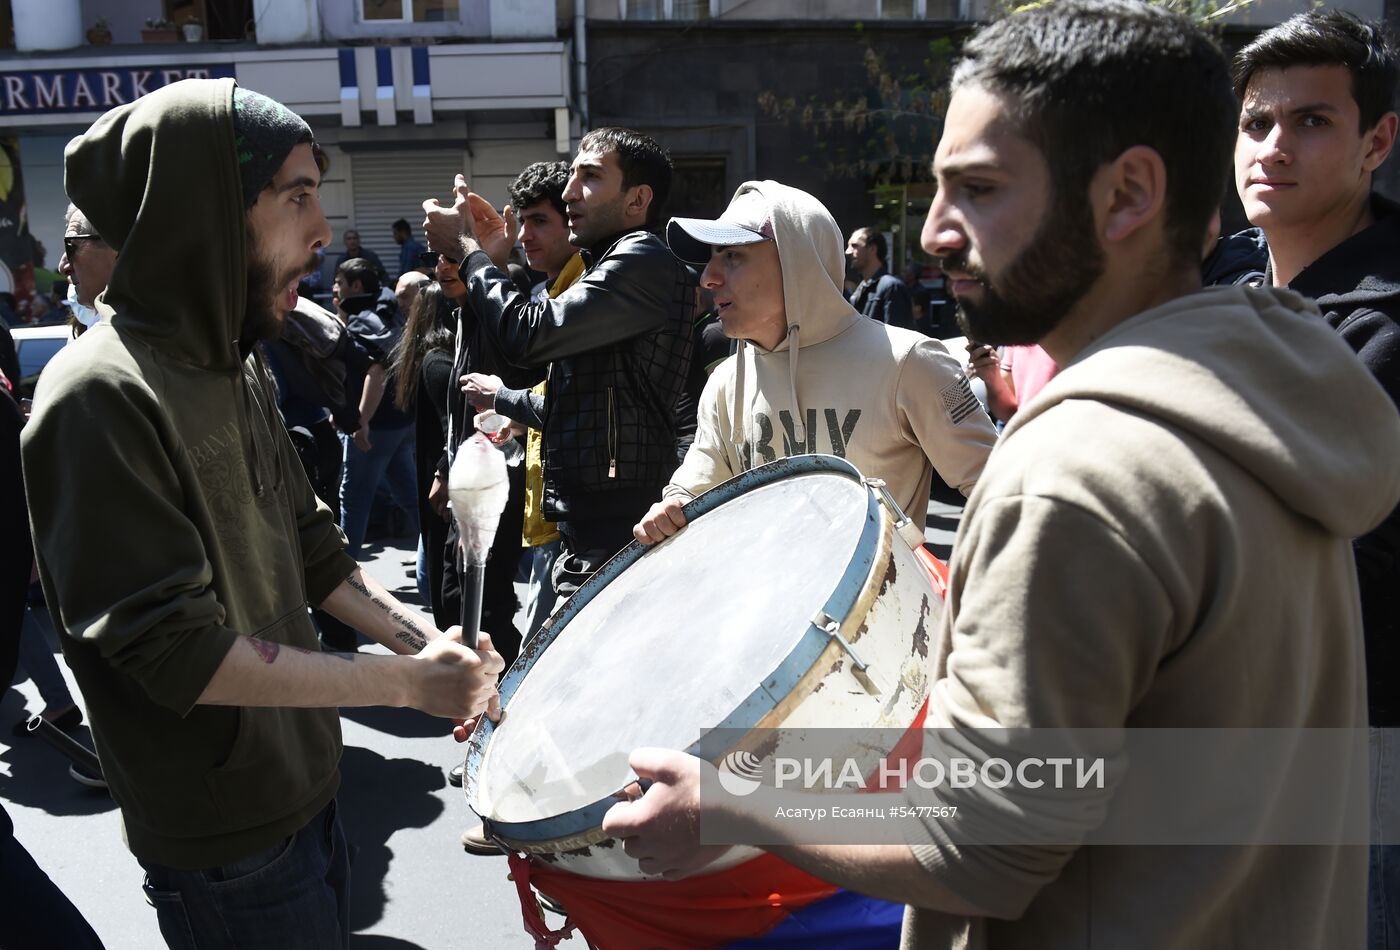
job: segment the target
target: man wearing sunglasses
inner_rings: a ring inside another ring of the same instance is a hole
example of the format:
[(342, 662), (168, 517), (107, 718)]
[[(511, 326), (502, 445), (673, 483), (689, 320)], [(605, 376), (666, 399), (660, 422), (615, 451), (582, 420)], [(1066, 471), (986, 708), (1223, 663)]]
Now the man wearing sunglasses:
[(95, 299), (106, 287), (116, 263), (117, 252), (100, 237), (84, 215), (74, 205), (69, 204), (66, 215), (65, 231), (63, 240), (64, 252), (57, 269), (70, 283), (68, 304), (76, 321), (84, 328), (90, 327), (101, 318), (95, 308)]

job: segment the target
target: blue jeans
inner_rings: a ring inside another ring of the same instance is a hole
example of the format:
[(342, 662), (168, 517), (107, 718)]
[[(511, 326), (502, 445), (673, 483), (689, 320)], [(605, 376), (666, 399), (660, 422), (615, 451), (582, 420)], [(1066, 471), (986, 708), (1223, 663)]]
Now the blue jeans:
[(418, 534), (418, 508), (414, 454), (414, 424), (395, 429), (370, 429), (371, 450), (363, 453), (348, 435), (341, 434), (344, 462), (340, 489), (341, 527), (347, 537), (349, 552), (356, 555), (363, 543), (375, 494), (381, 480), (386, 481), (394, 502), (406, 512), (411, 533)]
[(1371, 728), (1370, 733), (1370, 757), (1372, 792), (1372, 844), (1370, 851), (1368, 926), (1368, 950), (1400, 950), (1400, 728)]
[(417, 544), (415, 567), (415, 580), (417, 589), (425, 609), (430, 609), (432, 603), (428, 570), (427, 555), (424, 538), (420, 532)]
[(333, 802), (291, 837), (266, 850), (221, 867), (194, 871), (179, 870), (142, 862), (147, 874), (144, 889), (155, 906), (161, 933), (170, 950), (347, 950), (349, 941), (349, 867), (346, 841)]
[(557, 539), (542, 545), (527, 549), (531, 556), (525, 610), (526, 629), (524, 635), (525, 639), (533, 637), (552, 614), (558, 600), (552, 581), (553, 566), (559, 554), (561, 542)]

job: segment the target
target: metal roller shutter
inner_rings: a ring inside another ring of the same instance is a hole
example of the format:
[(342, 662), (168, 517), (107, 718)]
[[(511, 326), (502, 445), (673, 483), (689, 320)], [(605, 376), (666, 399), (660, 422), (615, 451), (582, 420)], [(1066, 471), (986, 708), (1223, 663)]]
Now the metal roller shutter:
[(466, 155), (462, 149), (415, 149), (411, 151), (393, 152), (356, 152), (352, 154), (351, 166), (354, 200), (352, 223), (361, 235), (362, 244), (375, 251), (392, 277), (398, 270), (399, 246), (392, 240), (391, 223), (399, 218), (408, 220), (416, 237), (421, 241), (422, 201), (432, 196), (444, 201), (450, 194), (454, 176), (465, 171)]

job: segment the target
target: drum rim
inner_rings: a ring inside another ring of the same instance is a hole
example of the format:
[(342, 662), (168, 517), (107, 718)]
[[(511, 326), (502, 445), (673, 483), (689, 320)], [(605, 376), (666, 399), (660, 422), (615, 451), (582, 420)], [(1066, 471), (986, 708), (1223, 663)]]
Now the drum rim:
[[(820, 612), (841, 623), (856, 607), (877, 557), (882, 525), (880, 501), (859, 470), (843, 458), (827, 455), (805, 455), (780, 459), (734, 476), (686, 505), (687, 520), (693, 520), (759, 487), (800, 475), (827, 473), (851, 478), (867, 490), (867, 513), (851, 559)], [(464, 768), (463, 790), (470, 808), (481, 818), (488, 832), (511, 840), (516, 845), (574, 839), (598, 829), (607, 810), (619, 801), (615, 793), (562, 814), (524, 822), (506, 822), (478, 813), (475, 808), (479, 771), (496, 724), (483, 716), (468, 742)], [(773, 672), (723, 720), (685, 750), (689, 753), (712, 761), (726, 751), (707, 737), (723, 735), (725, 731), (752, 729), (789, 693), (830, 644), (830, 635), (811, 621), (802, 636)], [(651, 547), (632, 540), (581, 586), (521, 649), (520, 656), (502, 679), (499, 690), (503, 710), (528, 672), (527, 655), (542, 653), (586, 604)]]

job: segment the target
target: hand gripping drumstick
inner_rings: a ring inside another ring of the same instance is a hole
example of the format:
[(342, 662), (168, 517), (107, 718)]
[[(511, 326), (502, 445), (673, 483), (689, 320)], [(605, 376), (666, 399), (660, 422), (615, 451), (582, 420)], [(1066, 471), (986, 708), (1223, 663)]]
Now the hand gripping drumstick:
[(461, 568), (461, 612), (462, 644), (476, 650), (480, 630), (485, 564), (510, 492), (504, 455), (481, 434), (477, 433), (460, 445), (449, 473), (449, 497), (460, 536), (459, 561)]

